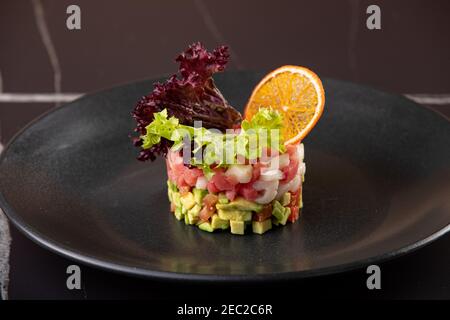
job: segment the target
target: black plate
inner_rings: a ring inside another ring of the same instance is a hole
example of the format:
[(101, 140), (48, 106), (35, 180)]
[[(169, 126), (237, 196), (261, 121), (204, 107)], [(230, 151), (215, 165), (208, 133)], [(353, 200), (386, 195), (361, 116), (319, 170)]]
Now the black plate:
[[(276, 229), (264, 235), (233, 236), (227, 233), (209, 234), (179, 222), (170, 214), (166, 192), (166, 176), (164, 162), (142, 163), (135, 160), (137, 151), (131, 144), (128, 136), (134, 125), (129, 115), (137, 99), (151, 89), (152, 80), (129, 85), (87, 96), (46, 114), (17, 135), (3, 153), (0, 164), (0, 202), (8, 217), (30, 238), (56, 252), (85, 263), (127, 273), (169, 279), (218, 280), (251, 280), (296, 278), (346, 270), (398, 255), (419, 247), (450, 230), (450, 123), (438, 115), (403, 98), (353, 84), (325, 79), (326, 107), (322, 119), (305, 141), (307, 173), (304, 188), (304, 209), (299, 223)], [(235, 107), (244, 105), (252, 88), (263, 75), (254, 73), (228, 73), (217, 77), (217, 84)]]

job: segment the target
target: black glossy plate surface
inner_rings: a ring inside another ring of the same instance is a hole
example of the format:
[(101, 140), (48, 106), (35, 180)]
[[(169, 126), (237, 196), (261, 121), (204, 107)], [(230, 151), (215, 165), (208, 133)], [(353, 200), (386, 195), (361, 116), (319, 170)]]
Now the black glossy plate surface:
[[(305, 140), (306, 181), (304, 185), (304, 210), (298, 223), (274, 230), (263, 235), (234, 236), (227, 233), (209, 234), (177, 221), (170, 213), (166, 193), (166, 175), (163, 160), (141, 164), (135, 158), (137, 151), (131, 144), (128, 136), (133, 127), (130, 113), (137, 99), (151, 90), (153, 81), (127, 85), (84, 97), (49, 113), (33, 123), (13, 139), (2, 155), (0, 163), (0, 203), (12, 222), (34, 240), (52, 250), (85, 263), (127, 273), (167, 279), (216, 280), (249, 280), (297, 278), (346, 270), (398, 255), (427, 243), (450, 230), (450, 123), (438, 115), (405, 99), (366, 87), (333, 80), (325, 80), (326, 104), (324, 115), (317, 126)], [(234, 106), (244, 106), (249, 94), (262, 75), (255, 73), (226, 73), (216, 78), (217, 85)]]

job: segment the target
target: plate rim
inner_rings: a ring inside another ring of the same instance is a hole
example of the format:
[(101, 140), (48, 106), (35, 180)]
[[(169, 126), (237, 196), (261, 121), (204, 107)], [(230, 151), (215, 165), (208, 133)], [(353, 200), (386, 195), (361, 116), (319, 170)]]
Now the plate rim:
[[(66, 258), (88, 266), (117, 273), (158, 280), (173, 281), (212, 282), (258, 282), (294, 280), (328, 275), (346, 272), (361, 268), (376, 263), (380, 263), (400, 257), (419, 249), (429, 244), (450, 232), (450, 222), (446, 225), (429, 235), (406, 246), (380, 254), (346, 263), (309, 270), (273, 273), (249, 274), (214, 274), (186, 273), (154, 270), (117, 263), (85, 254), (49, 238), (35, 230), (22, 219), (12, 208), (8, 203), (0, 189), (0, 207), (13, 225), (29, 239), (41, 247)], [(49, 109), (29, 122), (16, 133), (6, 144), (0, 155), (0, 166), (11, 145), (23, 134), (36, 123), (52, 114), (90, 97), (119, 88), (141, 84), (147, 82), (155, 82), (161, 78), (150, 78), (122, 84), (88, 93), (70, 102)], [(450, 119), (428, 107), (419, 104), (399, 94), (381, 91), (376, 88), (366, 85), (338, 79), (323, 77), (327, 81), (336, 81), (352, 85), (357, 85), (378, 92), (386, 93), (390, 95), (433, 113), (449, 123)], [(224, 74), (230, 74), (249, 73), (248, 71), (224, 72)], [(260, 73), (251, 71), (250, 73)]]

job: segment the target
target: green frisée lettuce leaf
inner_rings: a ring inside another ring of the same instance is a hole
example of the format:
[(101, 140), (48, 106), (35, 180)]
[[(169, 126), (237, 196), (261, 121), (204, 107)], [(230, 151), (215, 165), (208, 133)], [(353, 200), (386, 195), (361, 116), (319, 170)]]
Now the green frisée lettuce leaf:
[(159, 143), (163, 138), (173, 142), (172, 150), (181, 150), (187, 142), (192, 147), (191, 164), (203, 169), (205, 175), (210, 176), (214, 174), (212, 167), (216, 168), (226, 166), (233, 163), (237, 163), (239, 159), (256, 160), (263, 155), (264, 150), (273, 149), (278, 152), (284, 152), (284, 145), (280, 130), (282, 126), (282, 117), (279, 112), (268, 108), (262, 108), (249, 120), (244, 120), (241, 125), (241, 129), (231, 129), (224, 133), (218, 130), (182, 125), (175, 116), (169, 117), (166, 109), (154, 114), (154, 119), (150, 124), (146, 126), (146, 133), (141, 136), (143, 149), (147, 149)]
[(254, 129), (252, 130), (265, 129), (269, 129), (267, 130), (276, 129), (282, 129), (282, 118), (281, 114), (277, 111), (270, 108), (260, 108), (258, 112), (253, 116), (251, 120), (242, 120), (241, 126), (243, 130), (247, 130)]
[(168, 118), (167, 109), (164, 109), (163, 111), (154, 114), (154, 120), (150, 124), (146, 126), (146, 134), (140, 137), (143, 141), (142, 146), (143, 149), (147, 149), (160, 142), (162, 138), (171, 139), (173, 133), (175, 129), (179, 126), (179, 122), (177, 118), (173, 117)]
[(245, 156), (249, 159), (254, 159), (260, 156), (265, 148), (269, 148), (275, 145), (278, 152), (284, 152), (284, 146), (281, 131), (283, 121), (282, 116), (279, 112), (270, 108), (260, 108), (258, 112), (249, 120), (243, 120), (241, 124), (242, 131), (244, 132), (244, 136), (248, 136), (245, 140), (246, 146), (242, 140), (239, 145), (248, 152)]

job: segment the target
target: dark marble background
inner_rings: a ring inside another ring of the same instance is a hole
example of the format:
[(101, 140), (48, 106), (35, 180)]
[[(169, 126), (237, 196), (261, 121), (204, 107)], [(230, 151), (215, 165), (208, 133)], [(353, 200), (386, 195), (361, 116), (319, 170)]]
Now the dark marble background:
[[(0, 141), (4, 144), (26, 123), (63, 100), (71, 100), (73, 94), (81, 94), (144, 78), (151, 78), (171, 73), (177, 70), (172, 58), (190, 43), (200, 40), (209, 48), (225, 43), (231, 47), (232, 59), (228, 69), (269, 70), (284, 64), (306, 65), (323, 77), (331, 77), (367, 84), (389, 92), (405, 94), (450, 118), (450, 2), (446, 0), (392, 0), (388, 1), (344, 0), (291, 0), (265, 1), (255, 0), (133, 1), (81, 0), (72, 1), (28, 0), (2, 0), (0, 4)], [(71, 262), (36, 246), (12, 227), (12, 234), (10, 298), (91, 298), (148, 297), (159, 298), (182, 297), (195, 289), (187, 285), (158, 283), (119, 276), (85, 267), (83, 271), (85, 281), (82, 291), (68, 291), (65, 287), (65, 268)], [(300, 282), (301, 287), (317, 297), (450, 298), (450, 235), (410, 255), (382, 265), (385, 276), (383, 291), (370, 293), (365, 287), (365, 270)], [(81, 7), (81, 30), (67, 30), (66, 25), (66, 7), (75, 3)], [(381, 7), (381, 30), (367, 30), (366, 25), (366, 7), (375, 3)], [(29, 94), (61, 93), (59, 101), (54, 94), (44, 103), (30, 103)], [(258, 288), (233, 286), (226, 291), (257, 296)], [(27, 101), (17, 102), (18, 97), (23, 97)]]

